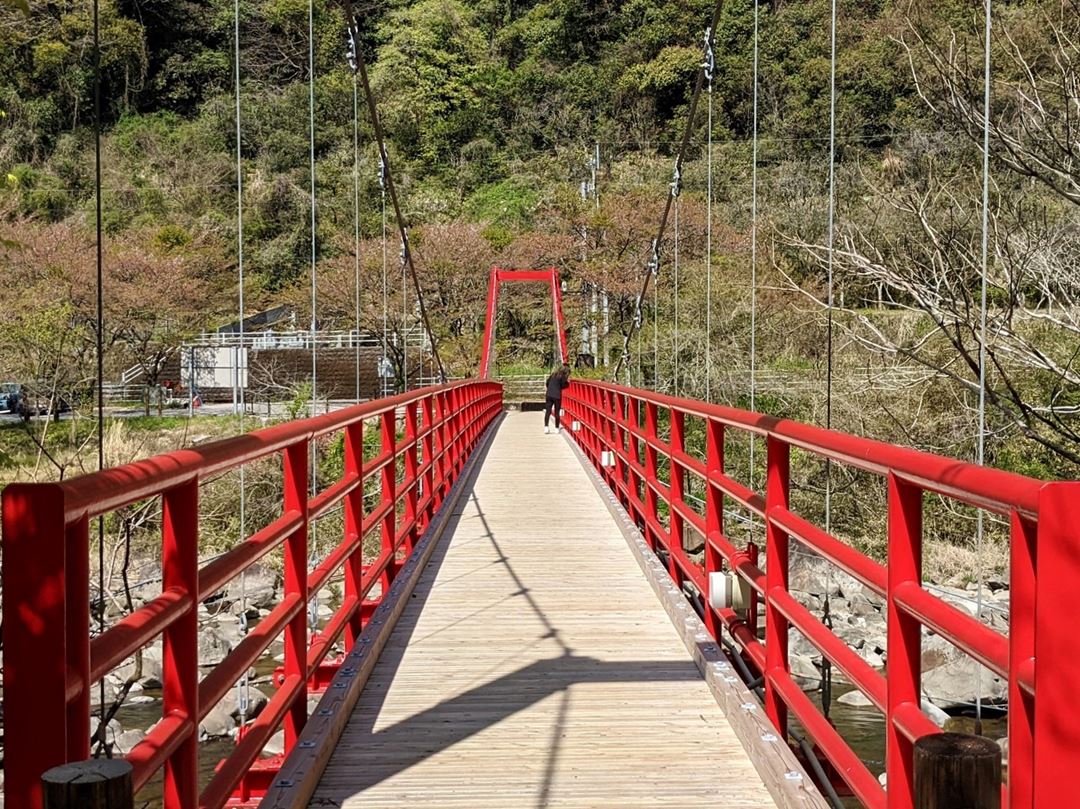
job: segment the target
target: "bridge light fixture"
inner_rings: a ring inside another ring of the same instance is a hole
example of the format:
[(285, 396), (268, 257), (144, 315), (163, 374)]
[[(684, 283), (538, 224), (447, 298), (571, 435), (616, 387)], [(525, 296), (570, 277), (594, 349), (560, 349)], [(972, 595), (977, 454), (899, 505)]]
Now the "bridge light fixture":
[(733, 572), (723, 571), (709, 572), (708, 585), (709, 605), (715, 610), (728, 609), (743, 610), (749, 608), (750, 602), (750, 585), (745, 579)]

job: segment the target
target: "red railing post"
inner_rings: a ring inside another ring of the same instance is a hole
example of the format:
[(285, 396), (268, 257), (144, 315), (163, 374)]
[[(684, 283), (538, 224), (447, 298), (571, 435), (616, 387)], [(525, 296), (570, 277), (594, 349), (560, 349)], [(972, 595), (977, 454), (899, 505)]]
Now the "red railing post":
[(1080, 580), (1080, 531), (1076, 514), (1080, 503), (1080, 483), (1049, 483), (1040, 490), (1037, 544), (1037, 579), (1034, 639), (1036, 663), (1034, 713), (1034, 805), (1040, 808), (1075, 805), (1077, 789), (1070, 778), (1080, 770), (1080, 729), (1074, 721), (1069, 708), (1080, 691), (1080, 641), (1072, 617), (1076, 608), (1077, 584)]
[[(712, 419), (706, 419), (706, 426), (705, 524), (706, 528), (704, 563), (706, 585), (711, 587), (710, 574), (722, 570), (722, 556), (714, 543), (723, 534), (723, 520), (724, 498), (722, 492), (710, 484), (713, 479), (723, 474), (724, 468), (724, 424)], [(704, 593), (706, 628), (714, 638), (719, 638), (720, 626), (715, 613), (709, 605), (709, 593)]]
[(447, 487), (452, 486), (457, 476), (457, 455), (462, 438), (457, 435), (461, 418), (460, 405), (460, 396), (457, 388), (448, 392), (448, 439), (446, 460), (447, 464), (447, 476), (446, 483)]
[(436, 408), (435, 416), (437, 425), (436, 432), (435, 452), (436, 478), (436, 491), (435, 510), (440, 507), (445, 497), (448, 486), (447, 481), (448, 470), (447, 457), (449, 438), (449, 427), (450, 413), (446, 393), (438, 393), (435, 400)]
[(595, 389), (590, 386), (583, 391), (582, 398), (582, 410), (581, 417), (583, 426), (582, 441), (582, 448), (587, 457), (595, 467), (599, 467), (599, 457), (596, 453), (597, 439), (594, 431), (598, 428), (598, 421), (594, 410), (596, 395)]
[(788, 653), (788, 620), (775, 605), (772, 596), (774, 589), (787, 593), (789, 581), (789, 536), (768, 517), (774, 508), (788, 509), (789, 503), (789, 445), (771, 435), (767, 439), (766, 532), (766, 640), (765, 707), (768, 716), (783, 737), (787, 734), (787, 707), (776, 687), (773, 678), (786, 675), (790, 668)]
[(630, 504), (629, 495), (629, 482), (627, 474), (626, 451), (626, 444), (628, 413), (628, 400), (626, 396), (620, 393), (614, 395), (613, 399), (615, 420), (613, 425), (614, 441), (612, 448), (614, 452), (615, 468), (615, 477), (617, 484), (616, 495), (625, 508), (629, 508)]
[(682, 570), (677, 562), (676, 556), (683, 553), (684, 545), (684, 519), (680, 509), (684, 505), (685, 471), (681, 463), (676, 460), (676, 454), (684, 451), (685, 445), (684, 438), (685, 416), (682, 411), (670, 408), (669, 474), (670, 480), (668, 568), (672, 578), (681, 588), (683, 580)]
[(906, 613), (896, 602), (894, 596), (900, 586), (913, 584), (921, 588), (922, 540), (922, 491), (890, 472), (888, 478), (887, 619), (887, 654), (886, 673), (887, 687), (886, 742), (887, 804), (890, 809), (912, 809), (914, 797), (913, 742), (902, 732), (896, 720), (897, 712), (911, 705), (921, 711), (921, 623)]
[(418, 491), (420, 486), (418, 448), (418, 434), (417, 403), (413, 401), (405, 404), (405, 429), (408, 445), (404, 454), (404, 474), (407, 487), (403, 520), (403, 524), (408, 527), (404, 542), (406, 554), (411, 554), (418, 536)]
[[(66, 622), (65, 506), (63, 489), (59, 485), (11, 484), (3, 490), (3, 532), (4, 716), (7, 739), (4, 752), (5, 796), (7, 805), (35, 809), (41, 808), (40, 775), (52, 767), (65, 763), (68, 752)], [(14, 738), (14, 732), (37, 727), (45, 730), (34, 740)], [(85, 679), (80, 685), (85, 692), (90, 686)], [(88, 626), (80, 627), (85, 636)]]
[(397, 458), (395, 453), (396, 437), (396, 422), (394, 410), (390, 409), (381, 415), (381, 447), (383, 456), (389, 456), (389, 460), (382, 468), (380, 474), (381, 491), (380, 504), (385, 510), (381, 523), (381, 554), (389, 554), (389, 560), (382, 575), (382, 594), (387, 593), (396, 573), (396, 550), (395, 545), (397, 520), (396, 509)]
[(604, 427), (605, 423), (603, 412), (603, 390), (594, 390), (592, 398), (592, 412), (593, 430), (591, 442), (594, 454), (593, 458), (594, 464), (598, 466), (602, 475), (605, 471), (602, 465), (602, 454), (605, 449), (604, 442)]
[(422, 530), (427, 528), (437, 508), (436, 495), (436, 476), (434, 459), (435, 455), (435, 436), (436, 424), (434, 412), (435, 395), (427, 395), (423, 401), (423, 425), (425, 434), (422, 444), (422, 455), (425, 468), (424, 481), (424, 492), (427, 504), (424, 510)]
[[(84, 517), (69, 524), (66, 530), (66, 546), (65, 565), (67, 581), (66, 606), (66, 649), (69, 671), (86, 685), (67, 705), (67, 753), (69, 761), (80, 761), (89, 758), (91, 749), (90, 738), (90, 703), (94, 684), (90, 682), (90, 638), (87, 628), (90, 624), (90, 606), (89, 585), (90, 577), (89, 520)], [(104, 610), (104, 595), (98, 593), (98, 600)]]
[(610, 392), (604, 389), (600, 391), (599, 410), (599, 430), (598, 451), (601, 462), (601, 471), (606, 483), (613, 491), (617, 491), (613, 484), (612, 466), (603, 463), (603, 453), (612, 450), (612, 442), (611, 415), (612, 409)]
[[(293, 678), (299, 678), (302, 683), (308, 679), (307, 653), (307, 604), (308, 598), (307, 575), (308, 513), (308, 443), (305, 439), (286, 448), (284, 455), (284, 511), (299, 513), (302, 517), (302, 524), (286, 540), (284, 548), (284, 595), (296, 598), (301, 607), (297, 613), (289, 622), (285, 630), (284, 671), (287, 683)], [(285, 718), (286, 753), (292, 750), (307, 720), (307, 704), (305, 698), (294, 701)]]
[(346, 498), (344, 506), (345, 520), (345, 542), (356, 540), (357, 544), (355, 550), (349, 554), (344, 566), (344, 587), (346, 600), (358, 605), (350, 619), (345, 641), (346, 651), (350, 651), (363, 628), (363, 615), (359, 606), (361, 598), (363, 573), (363, 541), (364, 489), (362, 473), (363, 461), (363, 421), (358, 421), (345, 428), (345, 478), (355, 477), (360, 482)]
[(633, 462), (628, 469), (628, 482), (631, 488), (630, 507), (636, 522), (640, 525), (643, 521), (642, 506), (643, 491), (642, 486), (644, 481), (638, 471), (642, 463), (640, 445), (636, 430), (640, 430), (641, 420), (641, 402), (636, 396), (628, 399), (627, 421), (633, 425), (634, 430), (628, 432), (628, 453)]
[(162, 590), (183, 592), (188, 605), (188, 610), (163, 632), (162, 689), (162, 716), (182, 718), (185, 729), (183, 739), (165, 763), (163, 802), (165, 809), (194, 809), (198, 803), (200, 785), (198, 771), (198, 693), (199, 671), (198, 638), (198, 537), (199, 483), (197, 478), (164, 492), (162, 500)]
[[(751, 588), (749, 596), (749, 602), (747, 612), (747, 623), (755, 638), (758, 630), (759, 606), (759, 595), (756, 589)], [(758, 567), (759, 557), (759, 547), (752, 541), (748, 541), (746, 549), (746, 554), (751, 564)]]
[(1010, 571), (1009, 684), (1008, 738), (1009, 742), (1008, 775), (1010, 809), (1029, 809), (1033, 806), (1034, 786), (1033, 782), (1035, 713), (1034, 698), (1021, 685), (1021, 675), (1034, 670), (1036, 595), (1036, 551), (1039, 525), (1013, 509), (1011, 513)]
[(654, 552), (659, 537), (658, 532), (658, 524), (659, 520), (657, 492), (655, 488), (659, 481), (658, 476), (658, 456), (656, 445), (658, 438), (658, 409), (656, 404), (650, 401), (646, 402), (645, 427), (646, 442), (645, 449), (645, 469), (646, 475), (645, 498), (645, 514), (646, 526), (645, 537), (648, 545)]
[[(467, 429), (467, 439), (465, 451), (465, 456), (471, 451), (479, 434), (479, 424), (471, 420), (478, 414), (480, 407), (480, 400), (476, 391), (470, 388), (467, 396), (469, 403), (466, 413), (469, 425)], [(463, 465), (464, 467), (465, 457), (463, 457)]]

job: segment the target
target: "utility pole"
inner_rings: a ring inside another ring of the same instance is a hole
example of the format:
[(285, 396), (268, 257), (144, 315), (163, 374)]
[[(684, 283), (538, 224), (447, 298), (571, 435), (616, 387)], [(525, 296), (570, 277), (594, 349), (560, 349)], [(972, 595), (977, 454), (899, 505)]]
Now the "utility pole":
[(193, 418), (194, 414), (194, 399), (195, 377), (195, 350), (194, 345), (189, 346), (188, 379), (188, 396), (189, 400), (188, 407), (189, 418)]
[[(610, 327), (608, 291), (605, 284), (601, 292), (602, 323), (603, 335), (603, 363), (605, 367), (610, 363), (610, 357), (608, 343), (608, 336)], [(600, 206), (598, 184), (598, 176), (601, 164), (600, 159), (600, 144), (596, 142), (594, 148), (594, 153), (591, 165), (592, 185), (594, 207), (598, 212)]]

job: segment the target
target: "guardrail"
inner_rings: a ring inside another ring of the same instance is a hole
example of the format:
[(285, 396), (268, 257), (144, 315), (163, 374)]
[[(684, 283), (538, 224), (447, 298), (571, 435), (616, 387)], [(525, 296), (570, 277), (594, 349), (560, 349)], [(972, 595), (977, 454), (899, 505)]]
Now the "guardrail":
[[(1076, 790), (1067, 774), (1080, 771), (1080, 725), (1070, 711), (1080, 689), (1080, 641), (1073, 618), (1080, 581), (1080, 482), (1051, 483), (750, 412), (603, 383), (574, 381), (564, 396), (564, 407), (578, 428), (571, 433), (637, 523), (651, 547), (667, 554), (670, 575), (681, 584), (688, 580), (703, 597), (706, 624), (715, 638), (724, 630), (763, 676), (766, 713), (780, 732), (786, 736), (789, 713), (795, 716), (855, 795), (869, 808), (911, 809), (914, 799), (913, 746), (916, 739), (939, 730), (921, 710), (921, 637), (924, 628), (940, 636), (1008, 682), (1009, 763), (1005, 805), (1015, 809), (1074, 806)], [(1011, 607), (1007, 637), (924, 589), (921, 574), (923, 494), (932, 493), (1007, 517), (1011, 528)], [(794, 512), (789, 499), (789, 465), (792, 448), (882, 477), (888, 492), (888, 564), (882, 566)], [(883, 598), (887, 615), (887, 663), (883, 677), (789, 593), (789, 550), (791, 539), (811, 549)], [(788, 628), (799, 631), (855, 685), (885, 717), (887, 791), (791, 677), (788, 656)], [(724, 469), (724, 443), (728, 428), (753, 434), (765, 439), (767, 475), (764, 496), (740, 483)], [(765, 522), (765, 570), (757, 564), (757, 547), (738, 548), (722, 533), (725, 500)], [(749, 613), (710, 605), (710, 582), (726, 568), (747, 582), (752, 591)], [(688, 454), (685, 442), (687, 419), (701, 421), (706, 437), (704, 462)], [(686, 527), (706, 538), (703, 565), (687, 556), (680, 542)], [(704, 515), (687, 503), (687, 475), (698, 477), (706, 491)], [(756, 601), (765, 607), (765, 641), (756, 636)], [(666, 413), (671, 437), (665, 442), (660, 435), (660, 413)], [(667, 464), (669, 484), (660, 480), (661, 463)], [(666, 521), (657, 506), (667, 503)]]
[[(41, 809), (40, 775), (52, 766), (88, 758), (90, 751), (90, 697), (92, 685), (158, 636), (163, 636), (163, 717), (129, 755), (136, 790), (164, 768), (164, 809), (217, 808), (225, 805), (273, 733), (284, 724), (287, 752), (293, 747), (307, 717), (307, 685), (342, 635), (349, 650), (381, 596), (371, 594), (377, 582), (384, 592), (443, 500), (484, 431), (502, 408), (501, 386), (491, 382), (461, 382), (408, 393), (57, 483), (9, 485), (3, 492), (5, 803), (12, 808)], [(127, 505), (160, 496), (162, 504), (162, 593), (91, 640), (89, 576), (90, 520)], [(225, 554), (199, 567), (199, 481), (275, 454), (282, 456), (284, 475), (281, 515)], [(221, 663), (199, 677), (197, 606), (277, 547), (284, 547), (284, 598)], [(274, 695), (200, 794), (197, 755), (198, 723), (281, 634), (285, 644), (284, 674)], [(342, 479), (311, 495), (308, 457), (311, 441), (344, 432), (345, 464)], [(308, 524), (343, 502), (346, 525), (342, 541), (313, 569), (308, 568)], [(315, 593), (343, 570), (345, 599), (321, 631), (309, 637), (305, 607), (310, 593)], [(363, 459), (364, 421), (378, 418), (382, 449), (374, 459)], [(381, 535), (380, 555), (369, 564), (363, 560), (363, 538), (376, 530)], [(364, 482), (378, 477), (379, 504), (365, 512)], [(403, 410), (404, 437), (398, 440), (396, 412)]]

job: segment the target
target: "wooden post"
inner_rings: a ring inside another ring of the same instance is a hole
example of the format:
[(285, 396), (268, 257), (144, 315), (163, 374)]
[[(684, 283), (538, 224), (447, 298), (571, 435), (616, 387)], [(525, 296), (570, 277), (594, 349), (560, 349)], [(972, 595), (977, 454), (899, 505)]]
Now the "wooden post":
[(998, 743), (983, 737), (958, 733), (941, 733), (920, 738), (914, 745), (914, 809), (1000, 809), (1002, 776), (1001, 770), (1002, 754)]
[(133, 809), (132, 767), (127, 761), (119, 759), (95, 759), (61, 765), (46, 771), (42, 776), (43, 809)]

